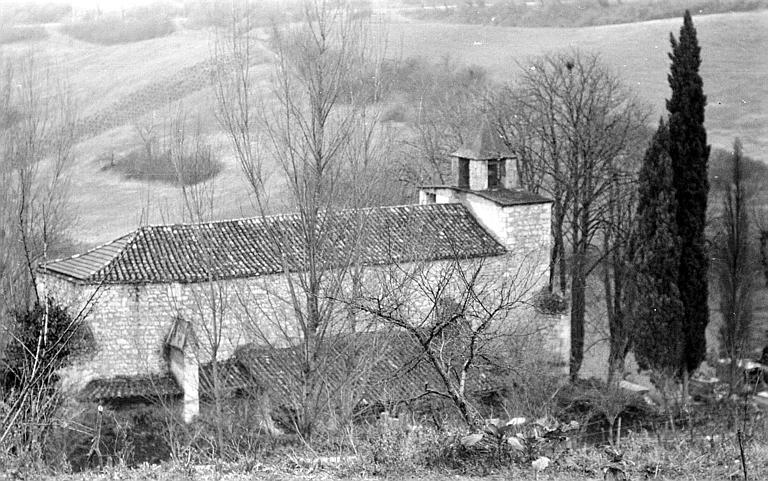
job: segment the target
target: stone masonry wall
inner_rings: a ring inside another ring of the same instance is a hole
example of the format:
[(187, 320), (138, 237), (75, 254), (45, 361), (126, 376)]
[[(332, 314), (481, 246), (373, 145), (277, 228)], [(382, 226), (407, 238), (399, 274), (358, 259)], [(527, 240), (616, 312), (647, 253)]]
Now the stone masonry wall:
[(488, 168), (487, 161), (469, 160), (469, 171), (470, 175), (469, 184), (471, 190), (483, 190), (488, 189)]
[(504, 187), (510, 189), (521, 188), (518, 175), (517, 162), (516, 158), (507, 158), (505, 161), (505, 171), (506, 175), (504, 181)]
[(496, 203), (481, 196), (471, 193), (462, 193), (462, 201), (473, 214), (478, 221), (482, 225), (504, 245), (532, 275), (537, 277), (548, 268), (551, 244), (551, 203), (526, 204), (502, 207)]
[[(63, 374), (68, 386), (76, 390), (95, 378), (168, 372), (168, 361), (164, 353), (164, 343), (177, 315), (191, 322), (198, 341), (197, 357), (200, 363), (210, 362), (214, 354), (219, 361), (231, 357), (238, 346), (251, 343), (280, 345), (299, 335), (291, 302), (288, 278), (278, 275), (193, 284), (107, 285), (101, 287), (79, 284), (42, 272), (39, 279), (41, 289), (68, 305), (75, 313), (87, 304), (87, 318), (94, 336), (97, 351)], [(550, 244), (550, 204), (521, 205), (503, 208), (477, 196), (468, 194), (463, 200), (484, 225), (509, 249), (510, 253), (500, 257), (462, 261), (462, 266), (468, 270), (482, 262), (483, 272), (481, 282), (499, 285), (516, 281), (522, 300), (527, 300), (546, 285)], [(569, 351), (569, 321), (561, 316), (541, 316), (523, 303), (510, 318), (541, 326), (549, 349), (566, 362)], [(379, 289), (393, 280), (394, 273), (412, 272), (434, 283), (450, 269), (450, 261), (419, 264), (365, 268), (362, 291)], [(413, 301), (413, 318), (418, 319), (432, 308), (434, 300), (424, 298)], [(346, 278), (337, 291), (328, 295), (344, 297), (355, 291)], [(339, 303), (337, 318), (347, 319), (349, 307)]]
[(508, 246), (514, 246), (512, 250), (526, 256), (530, 256), (529, 262), (533, 262), (536, 270), (531, 274), (537, 277), (545, 276), (549, 268), (549, 260), (551, 253), (551, 203), (541, 203), (506, 207), (503, 208), (504, 227), (505, 237), (504, 243)]
[[(215, 351), (217, 360), (230, 358), (237, 346), (261, 340), (269, 326), (257, 321), (266, 305), (270, 305), (272, 320), (282, 314), (274, 295), (279, 291), (283, 300), (288, 293), (287, 285), (280, 276), (221, 281), (201, 284), (107, 285), (99, 286), (76, 284), (49, 274), (40, 274), (40, 282), (44, 289), (75, 312), (81, 310), (88, 299), (93, 298), (86, 318), (93, 333), (96, 348), (93, 354), (65, 372), (65, 385), (77, 391), (92, 379), (166, 372), (169, 366), (165, 350), (165, 342), (177, 315), (192, 322), (198, 345), (197, 354), (200, 363), (210, 362)], [(260, 331), (256, 334), (250, 327), (261, 323)]]
[[(87, 318), (94, 336), (97, 351), (63, 373), (66, 388), (79, 391), (90, 379), (168, 372), (169, 364), (164, 352), (164, 345), (176, 315), (191, 321), (198, 340), (198, 363), (210, 362), (215, 345), (217, 360), (230, 358), (238, 346), (250, 343), (282, 345), (298, 335), (289, 296), (288, 283), (283, 275), (221, 281), (208, 284), (162, 284), (131, 286), (119, 285), (100, 288)], [(461, 266), (470, 271), (481, 262), (483, 274), (478, 281), (489, 295), (493, 295), (494, 285), (517, 282), (513, 295), (519, 297), (520, 305), (508, 321), (497, 323), (501, 329), (519, 329), (523, 319), (528, 330), (546, 324), (546, 329), (540, 329), (549, 337), (554, 336), (557, 342), (547, 342), (554, 349), (560, 347), (558, 323), (562, 320), (537, 316), (525, 302), (546, 283), (546, 278), (514, 278), (520, 275), (514, 255), (464, 261)], [(46, 287), (54, 296), (76, 309), (95, 290), (94, 286), (78, 285), (44, 274)], [(397, 272), (412, 272), (416, 275), (409, 285), (415, 289), (423, 278), (435, 283), (450, 270), (453, 260), (417, 265), (413, 264), (398, 266)], [(394, 284), (393, 272), (386, 266), (366, 269), (362, 290), (368, 294), (388, 283)], [(412, 297), (410, 316), (415, 320), (426, 319), (434, 304), (434, 300), (417, 291)], [(336, 318), (340, 319), (337, 329), (346, 330), (347, 306), (338, 302)], [(345, 285), (337, 295), (348, 296), (351, 289)]]

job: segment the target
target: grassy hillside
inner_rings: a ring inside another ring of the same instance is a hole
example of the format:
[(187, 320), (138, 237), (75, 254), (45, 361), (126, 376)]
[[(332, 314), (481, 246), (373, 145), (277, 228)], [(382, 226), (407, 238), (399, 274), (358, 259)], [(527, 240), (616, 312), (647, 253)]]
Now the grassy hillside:
[[(252, 215), (247, 186), (228, 150), (226, 139), (217, 132), (214, 108), (214, 97), (207, 81), (210, 66), (211, 34), (204, 30), (181, 30), (166, 37), (109, 46), (96, 45), (77, 40), (61, 33), (56, 26), (48, 26), (49, 39), (34, 44), (38, 55), (51, 58), (56, 66), (69, 80), (72, 91), (78, 102), (80, 121), (75, 165), (71, 177), (72, 204), (77, 214), (77, 222), (71, 233), (77, 242), (87, 245), (105, 242), (136, 228), (139, 222), (159, 223), (180, 221), (182, 200), (180, 189), (166, 184), (127, 179), (117, 170), (103, 169), (106, 159), (125, 155), (141, 146), (135, 125), (155, 121), (161, 129), (163, 120), (181, 104), (193, 117), (199, 114), (204, 122), (204, 130), (213, 146), (224, 153), (222, 169), (211, 187), (216, 198), (216, 216), (222, 218)], [(31, 44), (13, 43), (2, 51), (11, 54), (24, 54)], [(270, 65), (262, 65), (261, 69), (266, 77)]]
[[(496, 27), (414, 22), (394, 23), (390, 29), (391, 41), (401, 48), (403, 56), (421, 55), (430, 59), (448, 55), (460, 61), (485, 67), (496, 80), (512, 80), (519, 70), (518, 62), (525, 64), (526, 58), (556, 50), (574, 47), (599, 52), (610, 66), (624, 78), (655, 110), (657, 116), (662, 114), (669, 89), (666, 78), (668, 71), (669, 31), (679, 32), (681, 18), (640, 23), (570, 29)], [(729, 148), (735, 135), (743, 139), (745, 154), (768, 162), (768, 87), (765, 81), (768, 76), (768, 11), (752, 12), (694, 17), (702, 50), (702, 74), (708, 102), (706, 126), (712, 145)]]
[[(166, 37), (109, 46), (89, 44), (64, 35), (54, 26), (47, 26), (48, 38), (33, 43), (69, 75), (74, 93), (79, 100), (83, 122), (73, 178), (73, 202), (80, 218), (72, 233), (75, 239), (88, 245), (106, 241), (133, 229), (141, 218), (152, 223), (179, 221), (181, 198), (178, 188), (169, 185), (126, 179), (115, 170), (103, 169), (105, 158), (122, 156), (138, 147), (136, 123), (167, 114), (169, 100), (201, 115), (210, 141), (219, 150), (223, 168), (212, 185), (216, 196), (216, 216), (223, 218), (253, 214), (246, 186), (224, 136), (217, 131), (212, 92), (206, 81), (211, 44), (210, 31), (181, 29)], [(679, 30), (680, 20), (659, 20), (645, 23), (569, 29), (489, 27), (423, 22), (394, 17), (388, 27), (392, 54), (403, 57), (421, 56), (434, 60), (447, 55), (462, 63), (481, 65), (498, 81), (512, 81), (527, 58), (554, 50), (575, 47), (599, 51), (607, 62), (661, 115), (668, 92), (666, 77), (668, 68), (669, 32)], [(703, 49), (703, 76), (709, 100), (707, 123), (711, 144), (727, 148), (736, 134), (743, 139), (745, 154), (768, 162), (768, 84), (768, 58), (763, 47), (768, 45), (768, 11), (694, 17)], [(255, 69), (258, 81), (265, 85), (270, 73), (269, 53), (265, 51)], [(23, 53), (33, 44), (18, 42), (1, 47), (4, 53)], [(276, 194), (281, 186), (273, 185)]]
[(570, 0), (559, 2), (520, 2), (512, 0), (501, 0), (486, 4), (479, 2), (458, 3), (453, 9), (440, 8), (439, 2), (433, 2), (433, 8), (418, 8), (418, 5), (404, 11), (405, 15), (424, 20), (434, 20), (458, 23), (495, 25), (519, 27), (579, 27), (639, 22), (669, 18), (682, 17), (686, 9), (704, 15), (731, 12), (739, 12), (759, 10), (768, 7), (766, 0)]

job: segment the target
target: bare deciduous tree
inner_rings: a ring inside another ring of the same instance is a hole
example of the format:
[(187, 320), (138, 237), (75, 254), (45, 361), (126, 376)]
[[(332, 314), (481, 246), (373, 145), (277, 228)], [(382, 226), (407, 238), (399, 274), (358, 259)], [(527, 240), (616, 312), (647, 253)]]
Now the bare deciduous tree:
[(2, 311), (6, 315), (15, 308), (27, 309), (36, 300), (42, 301), (35, 284), (35, 269), (38, 262), (62, 248), (65, 240), (65, 230), (73, 219), (69, 210), (67, 193), (70, 167), (73, 159), (74, 129), (76, 120), (74, 104), (66, 85), (44, 61), (30, 54), (24, 57), (4, 58), (0, 63), (3, 73), (0, 83), (0, 150), (0, 190), (3, 197), (0, 210), (0, 279), (3, 302)]
[(374, 272), (361, 297), (360, 309), (374, 316), (376, 321), (404, 336), (404, 343), (416, 345), (416, 356), (423, 359), (436, 382), (430, 386), (427, 381), (423, 391), (414, 393), (414, 398), (430, 394), (449, 401), (470, 428), (474, 428), (481, 417), (470, 397), (471, 387), (476, 387), (488, 370), (506, 366), (504, 361), (505, 353), (536, 345), (540, 332), (551, 327), (540, 321), (530, 306), (535, 286), (540, 285), (529, 262), (508, 262), (495, 258), (471, 261), (463, 260), (458, 256), (447, 261), (396, 265)]
[(574, 50), (537, 59), (525, 65), (514, 105), (519, 110), (504, 118), (509, 123), (500, 127), (513, 142), (511, 146), (519, 155), (519, 161), (524, 164), (521, 170), (532, 169), (542, 172), (540, 190), (553, 198), (553, 244), (550, 269), (550, 287), (565, 291), (570, 280), (572, 339), (571, 377), (577, 377), (583, 357), (587, 277), (595, 267), (594, 244), (606, 221), (614, 172), (619, 161), (639, 146), (645, 137), (646, 111), (616, 76), (608, 70), (598, 56)]
[(749, 211), (754, 189), (750, 188), (749, 179), (745, 178), (741, 143), (737, 138), (734, 143), (731, 161), (732, 172), (728, 183), (724, 190), (722, 215), (714, 242), (714, 257), (713, 264), (720, 300), (720, 310), (723, 317), (720, 333), (721, 350), (730, 360), (730, 370), (729, 385), (732, 392), (738, 383), (739, 362), (745, 353), (749, 351), (752, 331), (753, 299), (759, 273), (755, 244), (752, 234), (752, 219)]
[[(299, 367), (294, 374), (299, 393), (290, 402), (295, 411), (292, 421), (298, 431), (308, 440), (321, 413), (327, 406), (328, 384), (321, 367), (328, 364), (327, 354), (334, 352), (333, 342), (340, 342), (348, 317), (339, 315), (339, 298), (359, 270), (359, 248), (354, 232), (360, 232), (367, 216), (360, 208), (377, 204), (386, 191), (387, 180), (379, 175), (388, 151), (388, 137), (380, 127), (378, 108), (375, 103), (382, 90), (380, 71), (385, 45), (372, 41), (367, 20), (353, 14), (344, 3), (305, 2), (301, 23), (274, 28), (270, 45), (276, 55), (268, 96), (258, 89), (251, 67), (253, 51), (261, 47), (242, 15), (249, 7), (247, 1), (234, 11), (232, 29), (218, 41), (216, 86), (220, 119), (253, 193), (258, 212), (264, 216), (273, 210), (265, 184), (266, 160), (273, 179), (285, 186), (284, 207), (296, 212), (295, 232), (268, 228), (271, 241), (283, 257), (285, 293), (271, 292), (267, 285), (257, 295), (271, 307), (263, 310), (271, 319), (252, 313), (250, 324), (259, 339), (277, 348), (288, 347)], [(350, 232), (348, 251), (339, 255), (338, 232)], [(343, 216), (333, 215), (344, 210), (357, 213)]]
[(631, 309), (628, 297), (628, 288), (632, 278), (632, 238), (637, 202), (637, 162), (632, 162), (631, 158), (622, 158), (611, 174), (613, 178), (607, 194), (606, 202), (607, 206), (605, 222), (601, 230), (600, 252), (599, 256), (602, 260), (602, 272), (603, 290), (609, 333), (608, 339), (609, 347), (607, 383), (613, 387), (617, 387), (624, 369), (624, 360), (631, 347)]
[[(67, 84), (52, 65), (29, 51), (25, 56), (0, 58), (0, 221), (0, 314), (5, 342), (0, 342), (3, 347), (22, 347), (27, 362), (18, 389), (6, 394), (7, 403), (0, 426), (0, 444), (6, 449), (16, 433), (22, 433), (15, 448), (21, 451), (35, 448), (31, 438), (40, 442), (54, 420), (51, 416), (59, 402), (54, 386), (59, 354), (67, 351), (80, 323), (90, 308), (99, 289), (95, 289), (82, 310), (61, 322), (63, 315), (52, 321), (52, 302), (37, 283), (37, 265), (66, 248), (66, 231), (74, 219), (68, 201), (68, 184), (75, 140), (76, 108)], [(23, 312), (35, 319), (35, 333), (28, 333), (32, 338), (21, 339), (16, 328)]]

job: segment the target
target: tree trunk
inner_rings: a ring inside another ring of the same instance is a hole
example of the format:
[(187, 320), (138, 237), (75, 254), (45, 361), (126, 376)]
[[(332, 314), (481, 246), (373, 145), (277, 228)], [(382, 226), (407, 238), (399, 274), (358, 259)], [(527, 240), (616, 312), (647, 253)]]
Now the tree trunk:
[(553, 235), (553, 244), (550, 252), (549, 273), (549, 279), (548, 288), (550, 293), (554, 292), (556, 279), (557, 257), (559, 250), (559, 246), (557, 238), (558, 237)]
[(572, 381), (576, 380), (583, 361), (585, 312), (585, 298), (586, 282), (584, 264), (584, 256), (581, 252), (574, 255), (572, 263), (571, 308), (571, 345), (570, 376)]
[(224, 438), (223, 425), (225, 421), (223, 417), (220, 380), (219, 377), (219, 368), (216, 351), (214, 350), (212, 357), (212, 373), (214, 404), (216, 415), (216, 440), (217, 444), (216, 448), (217, 460), (222, 459), (222, 451), (224, 444)]
[(552, 227), (553, 243), (551, 251), (549, 288), (551, 292), (555, 290), (556, 274), (559, 270), (559, 282), (561, 291), (565, 293), (565, 278), (566, 272), (563, 268), (565, 264), (564, 254), (563, 213), (562, 208), (557, 201), (554, 207)]
[(604, 286), (606, 293), (607, 313), (609, 328), (609, 350), (607, 382), (609, 386), (617, 387), (622, 378), (625, 364), (625, 358), (629, 350), (630, 338), (627, 316), (624, 311), (623, 300), (623, 270), (617, 267), (613, 267), (613, 284), (611, 285), (608, 272), (605, 273)]
[[(617, 388), (623, 374), (625, 359), (629, 349), (630, 339), (627, 317), (624, 310), (624, 269), (620, 264), (622, 260), (619, 255), (614, 255), (610, 266), (605, 266), (603, 282), (606, 307), (609, 329), (609, 351), (607, 381), (609, 387)], [(609, 249), (609, 244), (606, 240), (605, 249)]]
[(475, 426), (475, 421), (474, 417), (471, 413), (468, 404), (463, 396), (453, 394), (454, 402), (467, 426), (472, 430)]
[(760, 235), (760, 247), (761, 263), (763, 267), (764, 275), (765, 286), (768, 287), (768, 230), (761, 230)]
[(562, 293), (566, 292), (567, 288), (567, 264), (565, 252), (565, 245), (561, 240), (560, 247), (559, 260), (560, 266), (559, 271), (560, 289)]
[(625, 365), (626, 349), (626, 343), (614, 338), (614, 334), (611, 334), (608, 364), (608, 372), (607, 383), (609, 387), (617, 387), (622, 378)]

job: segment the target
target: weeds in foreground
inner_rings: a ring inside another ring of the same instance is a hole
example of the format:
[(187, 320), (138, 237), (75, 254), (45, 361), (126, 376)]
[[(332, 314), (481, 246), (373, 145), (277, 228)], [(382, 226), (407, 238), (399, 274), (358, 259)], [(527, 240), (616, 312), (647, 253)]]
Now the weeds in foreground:
[[(186, 427), (177, 420), (168, 418), (178, 430), (168, 430), (166, 412), (148, 406), (130, 415), (104, 411), (101, 428), (102, 455), (105, 461), (78, 468), (71, 458), (51, 472), (52, 466), (27, 460), (15, 468), (24, 473), (66, 472), (83, 468), (88, 474), (82, 479), (89, 479), (95, 473), (122, 479), (176, 479), (180, 476), (206, 480), (208, 475), (256, 476), (284, 477), (321, 475), (325, 478), (343, 478), (365, 476), (440, 476), (451, 475), (480, 476), (501, 474), (519, 479), (603, 479), (607, 472), (616, 477), (609, 479), (668, 479), (742, 479), (742, 469), (736, 434), (714, 417), (695, 419), (693, 428), (626, 429), (619, 445), (613, 447), (585, 441), (586, 427), (568, 423), (569, 429), (557, 429), (563, 425), (551, 419), (553, 430), (541, 425), (541, 420), (514, 419), (489, 422), (476, 443), (466, 442), (469, 433), (459, 423), (443, 425), (441, 429), (421, 424), (414, 416), (391, 417), (386, 414), (335, 434), (327, 433), (321, 444), (309, 447), (290, 435), (271, 436), (265, 432), (245, 433), (252, 422), (240, 422), (244, 408), (228, 410), (229, 416), (221, 422), (238, 426), (228, 431), (232, 438), (223, 454), (210, 449), (210, 420), (203, 420)], [(763, 461), (768, 454), (768, 424), (760, 413), (750, 411), (748, 435), (743, 438), (745, 463), (750, 479), (767, 479), (768, 468)], [(93, 413), (58, 429), (77, 429), (81, 434), (64, 439), (65, 445), (79, 445), (80, 454), (87, 454), (97, 416)], [(174, 449), (177, 455), (153, 460), (135, 458), (143, 450), (157, 453)], [(741, 410), (741, 405), (721, 404), (717, 409), (724, 414), (730, 409)], [(526, 450), (528, 438), (537, 437), (539, 443)], [(5, 453), (4, 466), (11, 466), (15, 460)], [(238, 442), (244, 435), (250, 439), (243, 444)], [(499, 425), (508, 426), (500, 436)], [(147, 439), (156, 443), (150, 450)]]

